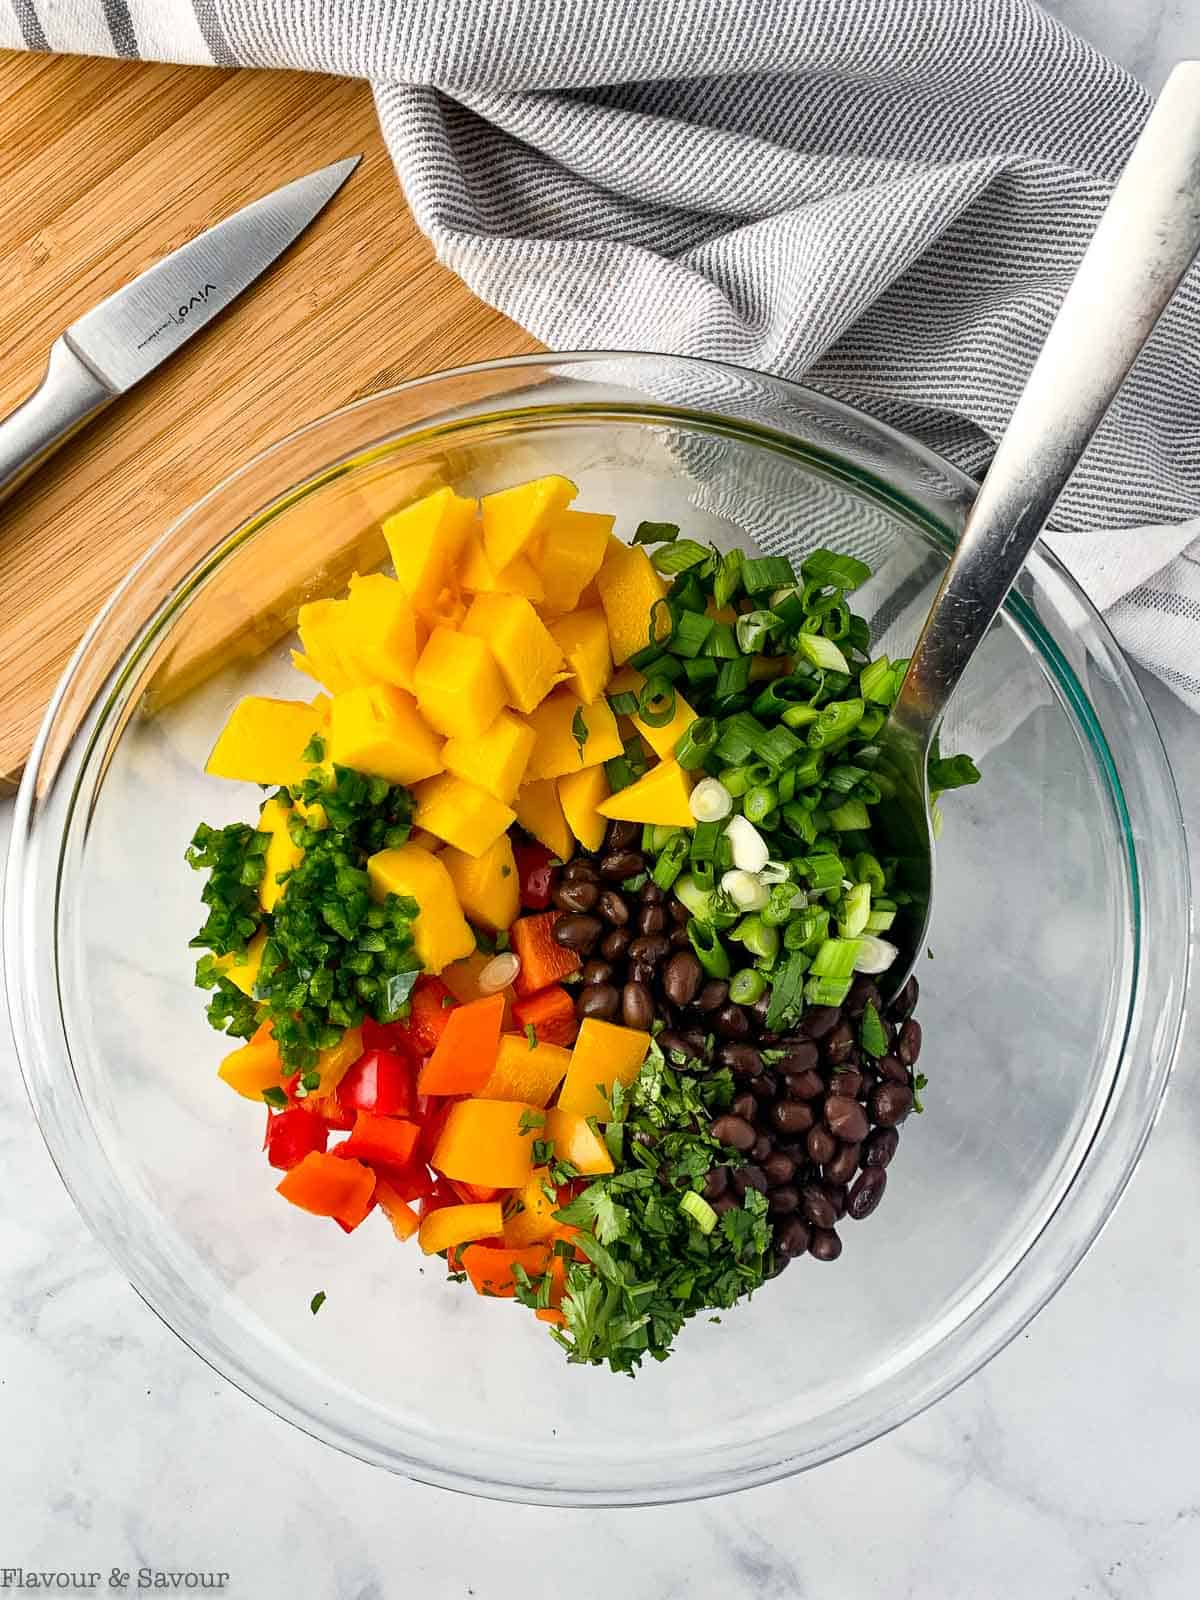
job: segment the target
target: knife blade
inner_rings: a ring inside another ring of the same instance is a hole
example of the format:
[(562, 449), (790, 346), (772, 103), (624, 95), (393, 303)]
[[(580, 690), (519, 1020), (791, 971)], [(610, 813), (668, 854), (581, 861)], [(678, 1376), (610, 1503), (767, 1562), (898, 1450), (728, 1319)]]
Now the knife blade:
[(197, 236), (82, 315), (53, 344), (41, 386), (0, 425), (0, 501), (6, 497), (60, 445), (114, 399), (141, 381), (230, 305), (302, 234), (360, 163), (357, 155), (315, 171), (254, 201)]

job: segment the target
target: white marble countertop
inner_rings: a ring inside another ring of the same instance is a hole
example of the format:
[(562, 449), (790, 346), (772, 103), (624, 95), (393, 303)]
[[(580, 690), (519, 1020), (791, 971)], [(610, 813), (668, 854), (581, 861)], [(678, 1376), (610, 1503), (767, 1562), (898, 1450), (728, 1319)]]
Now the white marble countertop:
[[(1200, 1241), (1192, 1207), (1200, 1152), (1200, 1046), (1188, 1034), (1168, 1104), (1133, 1183), (1106, 1233), (1061, 1293), (1012, 1346), (959, 1391), (888, 1438), (799, 1479), (718, 1501), (639, 1512), (544, 1511), (472, 1501), (407, 1483), (341, 1456), (270, 1416), (202, 1365), (141, 1303), (78, 1218), (45, 1152), (24, 1096), (7, 1030), (0, 1030), (0, 1158), (7, 1196), (0, 1218), (0, 1590), (9, 1568), (110, 1572), (149, 1568), (230, 1572), (226, 1593), (261, 1600), (297, 1594), (361, 1600), (417, 1592), (426, 1600), (505, 1600), (552, 1583), (582, 1600), (628, 1594), (646, 1600), (721, 1593), (779, 1600), (800, 1596), (1066, 1600), (1070, 1597), (1192, 1600), (1200, 1584), (1200, 1374), (1194, 1329), (1200, 1309)], [(1200, 11), (1193, 0), (1057, 0), (1049, 7), (1157, 87), (1174, 58), (1200, 54)], [(1195, 719), (1156, 684), (1146, 686), (1177, 772), (1194, 849), (1200, 842), (1200, 733)], [(6, 842), (12, 806), (0, 807), (0, 844)]]

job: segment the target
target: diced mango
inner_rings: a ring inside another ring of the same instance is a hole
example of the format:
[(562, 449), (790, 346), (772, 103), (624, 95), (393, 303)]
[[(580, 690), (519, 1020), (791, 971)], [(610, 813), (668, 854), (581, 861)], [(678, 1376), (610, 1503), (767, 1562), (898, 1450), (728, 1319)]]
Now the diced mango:
[(481, 534), (472, 534), (465, 547), (458, 568), (458, 580), (462, 589), (468, 593), (512, 593), (521, 595), (538, 604), (544, 599), (545, 591), (543, 581), (536, 568), (526, 556), (518, 556), (498, 573), (492, 566), (485, 553)]
[(346, 1030), (337, 1043), (319, 1052), (316, 1069), (320, 1080), (317, 1090), (313, 1091), (316, 1095), (328, 1095), (334, 1091), (351, 1066), (363, 1054), (363, 1037), (360, 1027), (353, 1027)]
[(234, 708), (207, 761), (205, 770), (211, 775), (274, 787), (287, 787), (302, 782), (313, 764), (303, 756), (314, 734), (319, 731), (320, 720), (309, 703), (247, 696)]
[(519, 888), (511, 842), (506, 832), (477, 857), (451, 846), (440, 855), (455, 889), (461, 909), (472, 923), (495, 932), (509, 927), (519, 914)]
[(572, 674), (568, 685), (586, 704), (594, 701), (603, 693), (612, 675), (612, 663), (606, 619), (600, 607), (589, 610), (575, 612), (550, 623), (550, 631)]
[(506, 708), (482, 735), (474, 739), (449, 739), (443, 749), (442, 758), (446, 770), (479, 786), (502, 802), (511, 805), (525, 772), (535, 741), (535, 735), (528, 723)]
[(637, 1077), (651, 1042), (649, 1033), (586, 1017), (581, 1025), (558, 1101), (559, 1108), (586, 1118), (593, 1115), (603, 1122), (611, 1118), (611, 1096), (614, 1083), (619, 1082), (628, 1087)]
[(443, 774), (415, 786), (414, 793), (416, 804), (415, 823), (472, 857), (482, 856), (515, 820), (515, 812), (479, 786), (450, 774)]
[(357, 658), (349, 645), (350, 634), (347, 629), (348, 605), (345, 600), (321, 599), (301, 605), (296, 623), (305, 662), (302, 668), (333, 693), (370, 680), (370, 674)]
[(545, 1112), (545, 1124), (538, 1137), (553, 1142), (554, 1158), (572, 1164), (582, 1175), (594, 1175), (612, 1172), (614, 1168), (611, 1156), (604, 1141), (591, 1128), (585, 1118), (569, 1110), (565, 1110), (555, 1107)]
[(538, 544), (536, 562), (545, 590), (544, 604), (547, 614), (558, 615), (571, 611), (578, 606), (582, 592), (597, 574), (604, 559), (614, 520), (612, 516), (565, 509), (549, 522)]
[(463, 634), (485, 642), (499, 668), (508, 702), (522, 712), (531, 712), (566, 674), (561, 651), (529, 601), (519, 594), (477, 594), (462, 624)]
[(419, 610), (435, 607), (476, 521), (478, 506), (475, 500), (458, 496), (453, 489), (447, 487), (438, 490), (384, 520), (382, 530), (393, 560), (397, 582)]
[(614, 794), (598, 808), (602, 816), (611, 820), (624, 820), (647, 824), (693, 828), (696, 824), (689, 807), (691, 780), (674, 760), (660, 762), (632, 784)]
[(412, 929), (415, 951), (426, 970), (435, 974), (451, 963), (471, 953), (475, 947), (475, 938), (460, 909), (451, 878), (440, 858), (410, 842), (400, 847), (379, 852), (368, 859), (367, 868), (372, 893), (381, 900), (389, 893), (414, 898), (421, 909)]
[[(670, 721), (660, 726), (653, 726), (635, 714), (630, 718), (636, 729), (659, 757), (665, 761), (673, 757), (678, 740), (689, 725), (696, 720), (696, 713), (676, 688), (674, 700), (674, 711)], [(645, 683), (645, 675), (626, 665), (613, 679), (609, 690), (614, 695), (622, 692), (640, 692)]]
[(549, 695), (528, 718), (537, 738), (526, 771), (531, 780), (561, 776), (621, 755), (623, 748), (612, 711), (603, 698), (585, 705), (570, 689), (559, 688)]
[(573, 837), (565, 817), (555, 778), (525, 783), (518, 791), (514, 804), (518, 821), (523, 828), (561, 860), (567, 861), (573, 852)]
[(332, 700), (330, 695), (322, 692), (313, 697), (310, 703), (312, 708), (317, 713), (323, 727), (328, 728), (332, 707)]
[(524, 1033), (501, 1035), (496, 1062), (488, 1079), (477, 1093), (479, 1098), (517, 1101), (543, 1109), (564, 1078), (570, 1064), (570, 1052), (560, 1046), (541, 1042), (532, 1047)]
[(373, 678), (411, 690), (418, 651), (417, 618), (412, 602), (397, 581), (379, 573), (355, 575), (350, 578), (346, 625), (352, 652)]
[(218, 1076), (244, 1097), (261, 1102), (264, 1090), (282, 1086), (283, 1065), (269, 1023), (263, 1023), (250, 1040), (224, 1057), (218, 1069)]
[(499, 571), (524, 552), (554, 517), (563, 511), (578, 492), (575, 485), (563, 477), (552, 475), (527, 482), (483, 497), (480, 505), (485, 553), (494, 570)]
[(598, 850), (602, 844), (607, 824), (597, 807), (610, 797), (610, 787), (602, 764), (564, 775), (557, 780), (559, 795), (564, 815), (574, 836), (585, 849), (591, 851)]
[(470, 632), (456, 632), (445, 626), (435, 626), (417, 662), (413, 679), (420, 713), (433, 728), (449, 737), (476, 739), (490, 727), (505, 704), (505, 686), (493, 655), (485, 639)]
[(372, 684), (338, 693), (333, 702), (328, 753), (330, 761), (400, 784), (412, 784), (442, 771), (441, 742), (422, 717), (408, 692), (389, 684)]
[[(613, 660), (620, 665), (650, 642), (650, 617), (656, 602), (666, 596), (667, 585), (653, 567), (644, 549), (639, 546), (628, 546), (612, 538), (596, 580), (608, 626)], [(665, 634), (668, 620), (663, 617), (665, 608), (660, 608), (655, 615), (656, 637), (660, 617)]]
[(291, 807), (281, 803), (278, 797), (272, 797), (263, 805), (256, 829), (271, 836), (264, 858), (264, 873), (259, 885), (259, 902), (265, 912), (272, 912), (285, 892), (286, 883), (279, 883), (279, 877), (295, 869), (303, 858), (303, 851), (290, 837), (289, 824), (293, 814)]
[(253, 997), (254, 990), (261, 964), (263, 950), (267, 937), (266, 928), (261, 928), (248, 942), (244, 950), (236, 952), (230, 952), (215, 961), (214, 966), (231, 983), (249, 997)]
[(437, 853), (445, 849), (445, 842), (427, 830), (420, 828), (412, 828), (408, 842), (419, 846), (431, 853)]

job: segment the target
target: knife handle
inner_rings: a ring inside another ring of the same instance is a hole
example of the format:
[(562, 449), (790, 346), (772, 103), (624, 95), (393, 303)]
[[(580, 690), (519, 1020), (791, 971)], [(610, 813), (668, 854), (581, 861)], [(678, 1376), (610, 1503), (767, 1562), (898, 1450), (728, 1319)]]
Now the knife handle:
[(51, 347), (45, 373), (38, 389), (0, 424), (0, 502), (13, 492), (42, 462), (116, 396), (71, 349), (62, 336)]

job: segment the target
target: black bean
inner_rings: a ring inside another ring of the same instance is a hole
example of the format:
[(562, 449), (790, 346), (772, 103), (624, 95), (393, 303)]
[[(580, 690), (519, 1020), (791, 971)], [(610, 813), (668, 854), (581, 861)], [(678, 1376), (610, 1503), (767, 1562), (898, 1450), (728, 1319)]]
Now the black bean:
[(728, 994), (728, 982), (720, 979), (711, 979), (704, 984), (693, 1002), (695, 1008), (705, 1013), (715, 1011), (725, 1004)]
[(865, 1110), (857, 1100), (835, 1092), (826, 1097), (823, 1107), (824, 1122), (838, 1139), (847, 1143), (857, 1143), (865, 1138), (869, 1130), (869, 1125)]
[(730, 1108), (731, 1113), (748, 1121), (754, 1120), (758, 1107), (758, 1103), (753, 1095), (747, 1091), (736, 1096), (732, 1102)]
[(886, 1082), (880, 1084), (871, 1092), (868, 1105), (872, 1120), (883, 1127), (891, 1127), (903, 1121), (913, 1108), (913, 1091), (904, 1084)]
[(705, 1198), (712, 1202), (726, 1191), (729, 1179), (728, 1167), (722, 1166), (711, 1168), (705, 1178), (702, 1192)]
[(687, 907), (677, 899), (673, 898), (669, 905), (669, 915), (676, 924), (685, 925), (690, 919), (691, 914)]
[(724, 1038), (734, 1040), (744, 1040), (750, 1035), (750, 1025), (745, 1012), (741, 1006), (727, 1003), (717, 1011), (713, 1024), (717, 1033)]
[(790, 1183), (796, 1172), (796, 1163), (792, 1158), (779, 1150), (775, 1150), (762, 1161), (763, 1169), (767, 1176), (768, 1184), (771, 1188)]
[(736, 1195), (727, 1190), (710, 1203), (718, 1214), (722, 1214), (728, 1211), (740, 1208), (740, 1203)]
[(665, 899), (665, 892), (651, 879), (640, 889), (640, 899), (643, 905), (662, 905)]
[(599, 871), (602, 878), (614, 880), (623, 880), (637, 876), (645, 869), (645, 862), (641, 853), (630, 849), (612, 850), (599, 860)]
[(763, 1070), (763, 1061), (760, 1053), (753, 1045), (737, 1042), (729, 1042), (721, 1045), (716, 1053), (719, 1065), (729, 1067), (737, 1076), (749, 1079), (758, 1076)]
[[(774, 1148), (773, 1138), (765, 1133), (760, 1133), (750, 1153), (751, 1160), (761, 1165), (770, 1157)], [(755, 1112), (757, 1112), (757, 1102), (755, 1102)], [(746, 1097), (753, 1101), (753, 1096)], [(752, 1117), (756, 1114), (752, 1113)]]
[(846, 1013), (852, 1018), (860, 1018), (869, 1002), (880, 1012), (882, 1004), (880, 992), (872, 978), (866, 975), (860, 975), (853, 983), (845, 1004)]
[(904, 1065), (911, 1067), (916, 1063), (920, 1056), (922, 1041), (922, 1031), (920, 1023), (914, 1018), (910, 1018), (901, 1026), (896, 1047), (896, 1054)]
[(874, 1211), (882, 1199), (887, 1180), (887, 1172), (883, 1166), (868, 1166), (862, 1172), (850, 1191), (847, 1206), (847, 1213), (852, 1219), (862, 1220)]
[(822, 1126), (814, 1126), (806, 1136), (806, 1152), (810, 1159), (822, 1166), (833, 1159), (838, 1149), (838, 1142), (830, 1131)]
[(796, 1101), (776, 1101), (771, 1111), (771, 1119), (775, 1127), (785, 1134), (800, 1134), (811, 1128), (815, 1120), (814, 1112), (808, 1103)]
[(686, 927), (676, 925), (671, 928), (668, 936), (670, 947), (674, 950), (685, 950), (691, 948), (691, 941)]
[(743, 1196), (749, 1188), (765, 1194), (768, 1188), (766, 1176), (761, 1167), (751, 1162), (739, 1168), (732, 1169), (731, 1180), (734, 1189)]
[(825, 1192), (834, 1208), (836, 1219), (840, 1220), (845, 1214), (848, 1201), (848, 1186), (844, 1183), (834, 1183), (827, 1180), (823, 1185)]
[(800, 1218), (793, 1215), (775, 1229), (775, 1248), (783, 1258), (790, 1259), (804, 1254), (809, 1248), (811, 1233), (809, 1226)]
[(697, 995), (703, 976), (703, 969), (697, 957), (689, 950), (679, 949), (672, 955), (664, 967), (662, 977), (663, 988), (672, 1002), (682, 1007), (690, 1005)]
[(662, 934), (639, 935), (628, 947), (628, 954), (631, 961), (654, 967), (668, 954), (670, 948), (668, 939)]
[(665, 1029), (657, 1035), (657, 1042), (661, 1050), (669, 1057), (677, 1056), (687, 1060), (694, 1059), (698, 1053), (685, 1036), (673, 1030)]
[(707, 1056), (710, 1051), (710, 1036), (704, 1030), (693, 1025), (681, 1029), (683, 1036), (697, 1055)]
[(817, 1045), (810, 1040), (793, 1038), (787, 1040), (782, 1047), (785, 1052), (779, 1063), (780, 1070), (786, 1073), (798, 1073), (815, 1069), (818, 1065), (819, 1055)]
[[(628, 968), (628, 979), (649, 988), (653, 985), (655, 978), (655, 969), (653, 965), (643, 961), (632, 961)], [(664, 1003), (659, 1012), (661, 1019), (665, 1022), (673, 1021), (673, 1016), (666, 1011)]]
[(816, 1259), (825, 1262), (836, 1260), (842, 1252), (842, 1242), (833, 1227), (815, 1227), (812, 1232), (807, 1251)]
[(718, 1118), (711, 1124), (710, 1133), (718, 1142), (743, 1152), (748, 1152), (753, 1146), (757, 1137), (752, 1124), (742, 1117), (727, 1114)]
[(876, 1128), (868, 1137), (864, 1144), (861, 1157), (862, 1165), (868, 1168), (886, 1168), (894, 1157), (899, 1143), (899, 1132), (893, 1127)]
[(665, 931), (667, 923), (666, 913), (661, 905), (642, 905), (637, 914), (637, 925), (641, 934), (658, 934)]
[(643, 1031), (648, 1031), (654, 1019), (655, 1009), (651, 992), (645, 983), (627, 981), (621, 991), (621, 1003), (622, 1021), (625, 1026)]
[(583, 985), (600, 984), (611, 982), (615, 970), (610, 962), (598, 959), (590, 959), (583, 966), (580, 976)]
[(833, 1066), (846, 1061), (854, 1047), (854, 1035), (850, 1023), (840, 1020), (823, 1039), (823, 1052), (826, 1060)]
[(820, 1074), (814, 1070), (810, 1069), (800, 1072), (785, 1072), (782, 1080), (787, 1094), (791, 1098), (801, 1100), (813, 1099), (824, 1092), (825, 1084)]
[(623, 927), (616, 927), (604, 937), (600, 946), (600, 950), (605, 959), (615, 962), (625, 956), (632, 936), (629, 930)]
[(637, 823), (621, 820), (610, 822), (606, 831), (604, 848), (609, 851), (630, 849), (641, 836), (642, 829)]
[(557, 919), (553, 928), (553, 937), (560, 946), (577, 951), (588, 952), (602, 931), (602, 925), (597, 917), (576, 913), (566, 913)]
[(565, 883), (570, 882), (586, 881), (594, 883), (598, 881), (599, 875), (596, 868), (591, 861), (584, 859), (580, 859), (569, 862), (561, 871), (561, 881)]
[(919, 997), (919, 983), (915, 976), (910, 976), (905, 985), (889, 1008), (889, 1015), (893, 1021), (902, 1022), (915, 1010)]
[(630, 919), (630, 909), (624, 897), (616, 890), (606, 887), (599, 892), (595, 905), (596, 912), (607, 922), (615, 927), (624, 927)]
[(772, 1102), (776, 1096), (777, 1087), (774, 1075), (765, 1071), (756, 1077), (746, 1080), (748, 1089), (759, 1102)]
[(801, 1210), (805, 1219), (818, 1228), (832, 1228), (837, 1220), (836, 1208), (822, 1184), (806, 1183), (800, 1193)]
[(841, 1018), (840, 1008), (831, 1006), (813, 1006), (806, 1011), (799, 1024), (800, 1031), (811, 1039), (822, 1039), (837, 1025)]
[(880, 1058), (877, 1064), (877, 1069), (881, 1078), (886, 1081), (907, 1086), (909, 1082), (908, 1070), (896, 1056), (888, 1054)]
[(582, 987), (577, 995), (575, 1008), (577, 1018), (582, 1020), (589, 1017), (601, 1020), (612, 1020), (617, 1016), (620, 1006), (620, 993), (613, 984), (593, 984)]
[(844, 1068), (835, 1071), (831, 1078), (830, 1087), (831, 1093), (851, 1099), (856, 1099), (860, 1094), (864, 1085), (863, 1073), (858, 1068)]
[(553, 892), (551, 898), (554, 905), (563, 911), (575, 913), (590, 912), (595, 905), (600, 891), (594, 881), (578, 880), (560, 882)]
[(857, 1143), (847, 1143), (840, 1146), (833, 1156), (822, 1165), (825, 1179), (834, 1185), (845, 1185), (852, 1179), (858, 1168), (861, 1151), (861, 1146)]
[(796, 1212), (800, 1205), (800, 1193), (794, 1185), (787, 1183), (773, 1188), (768, 1195), (768, 1208), (771, 1213), (778, 1215), (786, 1215)]

